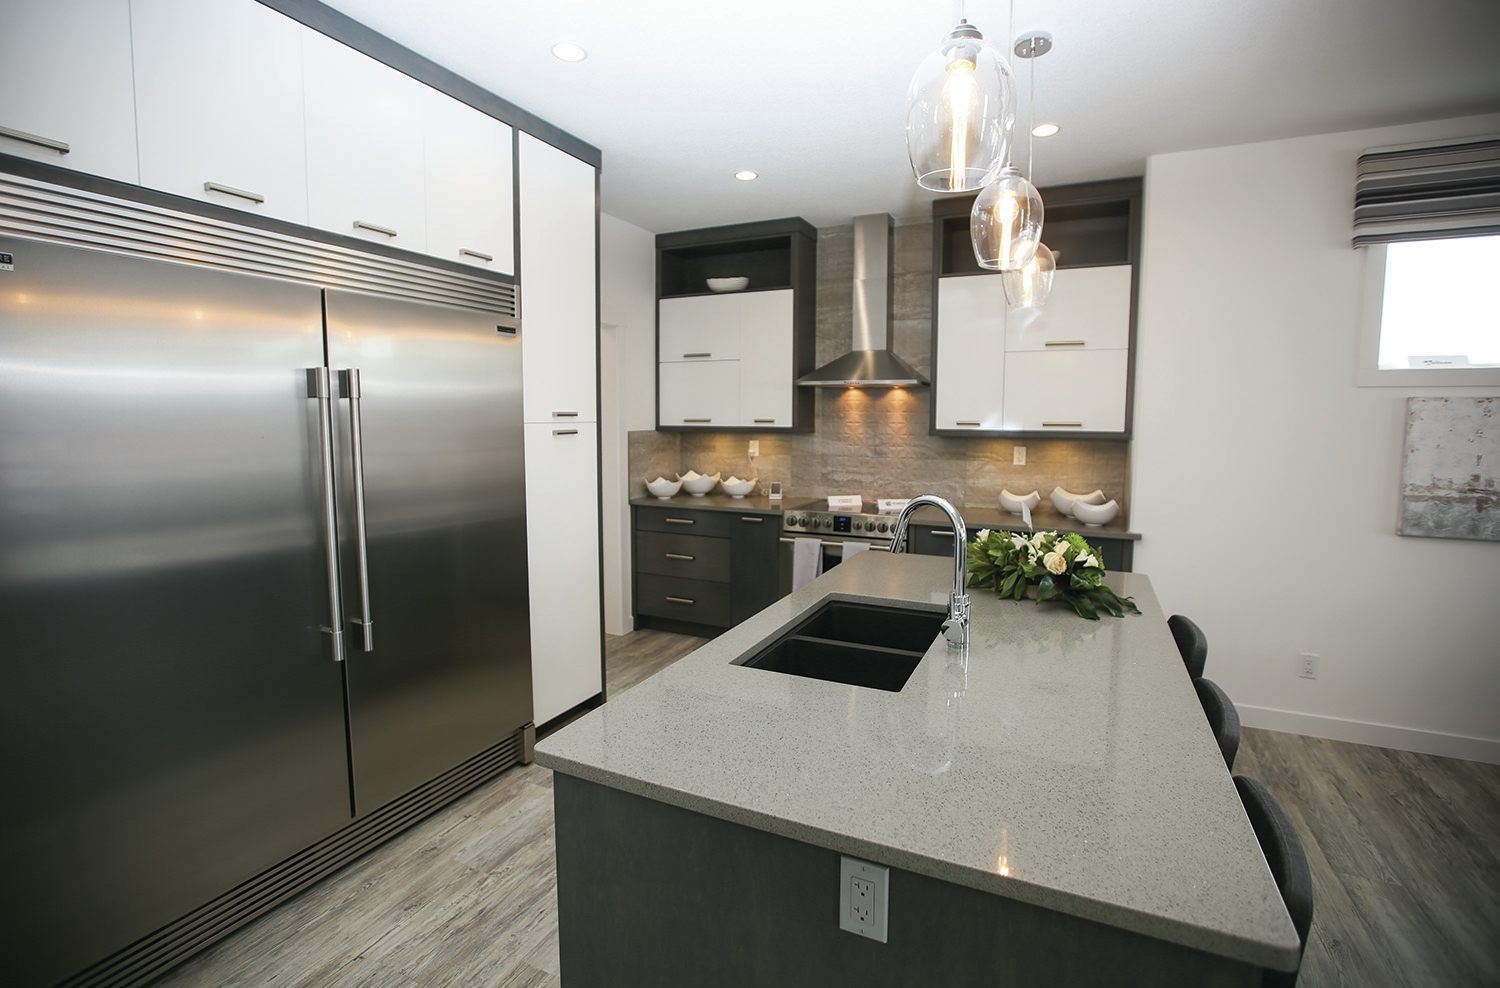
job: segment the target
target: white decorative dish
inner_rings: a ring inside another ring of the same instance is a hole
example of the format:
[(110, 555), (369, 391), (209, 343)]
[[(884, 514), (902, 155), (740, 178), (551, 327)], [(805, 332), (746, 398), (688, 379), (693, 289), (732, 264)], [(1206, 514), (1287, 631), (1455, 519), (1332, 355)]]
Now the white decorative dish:
[(749, 278), (744, 276), (734, 277), (709, 278), (705, 281), (710, 291), (721, 293), (741, 291), (748, 287)]
[(682, 481), (680, 477), (675, 480), (669, 480), (662, 476), (644, 481), (649, 493), (659, 499), (668, 499), (675, 495), (682, 488)]
[(1003, 509), (1013, 514), (1021, 515), (1023, 506), (1030, 510), (1034, 510), (1040, 503), (1041, 497), (1037, 490), (1025, 495), (1016, 495), (1007, 490), (1002, 490), (999, 499)]
[(1112, 499), (1102, 504), (1095, 504), (1076, 499), (1073, 505), (1074, 516), (1086, 526), (1091, 527), (1097, 527), (1107, 524), (1115, 519), (1119, 512), (1120, 507), (1117, 501)]
[(1098, 505), (1103, 503), (1106, 499), (1102, 491), (1097, 489), (1087, 494), (1079, 494), (1068, 491), (1060, 487), (1055, 487), (1051, 495), (1051, 501), (1056, 510), (1066, 516), (1072, 517), (1074, 513), (1073, 507), (1074, 502), (1081, 501), (1085, 503)]
[(759, 478), (744, 480), (732, 475), (731, 477), (722, 481), (721, 485), (725, 492), (735, 499), (741, 499), (754, 490)]
[(681, 476), (683, 487), (691, 496), (703, 496), (710, 492), (719, 483), (720, 474), (716, 473), (712, 475), (702, 475), (691, 470)]

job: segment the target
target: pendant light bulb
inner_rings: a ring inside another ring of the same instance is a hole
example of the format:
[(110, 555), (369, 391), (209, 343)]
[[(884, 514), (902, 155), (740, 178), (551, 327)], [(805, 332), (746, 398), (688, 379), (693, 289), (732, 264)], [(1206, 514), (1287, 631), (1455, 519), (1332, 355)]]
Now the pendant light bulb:
[(1056, 255), (1044, 244), (1038, 244), (1031, 260), (1018, 270), (1001, 272), (1002, 286), (1010, 309), (1038, 310), (1044, 307), (1050, 296), (1056, 264)]
[(1007, 166), (1001, 171), (998, 179), (981, 190), (971, 209), (971, 240), (977, 263), (987, 270), (1020, 271), (1034, 258), (1040, 241), (1044, 211), (1041, 196), (1034, 186), (1014, 167)]
[(994, 180), (1006, 160), (1015, 113), (1015, 88), (1009, 65), (996, 49), (984, 41), (980, 31), (962, 20), (938, 49), (923, 60), (913, 77), (908, 91), (906, 135), (909, 158), (919, 186), (937, 192), (974, 191)]

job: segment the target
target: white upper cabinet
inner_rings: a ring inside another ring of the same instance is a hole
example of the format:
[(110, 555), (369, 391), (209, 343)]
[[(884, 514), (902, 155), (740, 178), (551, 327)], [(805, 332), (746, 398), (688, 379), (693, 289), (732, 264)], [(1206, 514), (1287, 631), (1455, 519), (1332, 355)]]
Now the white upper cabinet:
[(1103, 350), (1039, 351), (1012, 352), (1006, 356), (1004, 379), (1004, 426), (1008, 430), (1060, 432), (1118, 432), (1124, 430), (1129, 351), (1124, 349)]
[(745, 426), (791, 427), (796, 385), (794, 379), (794, 291), (785, 290), (746, 293), (740, 296), (740, 423)]
[(0, 62), (5, 74), (0, 89), (0, 152), (126, 182), (139, 182), (134, 108), (129, 0), (5, 0), (0, 15)]
[(726, 294), (663, 299), (659, 303), (659, 324), (660, 330), (659, 361), (696, 360), (730, 360), (740, 357), (741, 336), (740, 329), (743, 316), (742, 294)]
[(426, 250), (432, 256), (471, 264), (491, 271), (514, 274), (514, 233), (513, 130), (507, 125), (439, 91), (423, 87), (427, 229)]
[(735, 360), (665, 362), (659, 363), (660, 424), (664, 426), (692, 426), (704, 428), (732, 427), (741, 425), (740, 380), (740, 362)]
[(308, 215), (311, 226), (414, 251), (425, 251), (426, 235), (423, 115), (425, 86), (410, 77), (310, 29), (303, 29), (303, 63), (307, 158)]
[(521, 256), (520, 260), (524, 411), (527, 423), (564, 420), (597, 421), (596, 174), (594, 167), (524, 133), (519, 139)]
[(935, 416), (937, 429), (970, 430), (997, 430), (1005, 428), (1002, 392), (1007, 356), (1005, 350), (1006, 304), (999, 276), (948, 276), (939, 279), (937, 349), (934, 375), (937, 381)]
[(156, 189), (302, 224), (308, 219), (307, 170), (303, 109), (302, 29), (298, 23), (253, 0), (131, 0), (131, 11), (141, 183)]
[(1128, 347), (1132, 267), (1125, 265), (1064, 269), (1055, 272), (1052, 292), (1045, 306), (1036, 313), (1012, 313), (1006, 332), (1006, 349), (1012, 350), (1121, 349)]

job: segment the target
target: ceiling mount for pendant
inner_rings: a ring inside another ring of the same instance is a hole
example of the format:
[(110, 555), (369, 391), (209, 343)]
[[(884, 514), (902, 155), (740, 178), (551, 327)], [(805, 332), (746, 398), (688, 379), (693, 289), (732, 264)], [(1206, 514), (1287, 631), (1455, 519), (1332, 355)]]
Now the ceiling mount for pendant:
[(1046, 54), (1053, 48), (1053, 36), (1048, 32), (1036, 31), (1016, 39), (1013, 50), (1018, 57), (1025, 59), (1036, 58)]

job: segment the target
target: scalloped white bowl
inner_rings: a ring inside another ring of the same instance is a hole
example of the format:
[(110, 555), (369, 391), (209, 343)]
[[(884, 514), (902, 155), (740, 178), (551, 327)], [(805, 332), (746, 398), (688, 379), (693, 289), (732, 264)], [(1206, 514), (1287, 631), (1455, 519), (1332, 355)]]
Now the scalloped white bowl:
[(682, 488), (682, 482), (680, 478), (676, 480), (669, 480), (662, 476), (644, 481), (649, 493), (659, 499), (668, 499), (675, 495)]
[(1040, 503), (1041, 497), (1037, 490), (1025, 495), (1016, 495), (1007, 490), (1002, 490), (999, 497), (1001, 507), (1008, 512), (1018, 515), (1022, 514), (1022, 506), (1034, 510)]
[(1076, 499), (1073, 505), (1074, 516), (1086, 526), (1093, 527), (1101, 526), (1113, 521), (1118, 514), (1120, 509), (1118, 502), (1112, 499), (1102, 504), (1095, 504)]
[(1106, 499), (1102, 491), (1097, 489), (1087, 494), (1080, 494), (1068, 491), (1060, 487), (1055, 487), (1050, 496), (1053, 506), (1061, 513), (1066, 516), (1074, 516), (1073, 504), (1080, 501), (1089, 504), (1103, 504)]
[(731, 292), (744, 290), (749, 285), (749, 278), (742, 276), (734, 277), (710, 278), (705, 280), (708, 288), (714, 292)]
[(744, 480), (732, 475), (731, 477), (722, 481), (721, 485), (724, 491), (732, 498), (741, 499), (754, 490), (759, 478)]
[(690, 470), (689, 472), (681, 477), (683, 488), (692, 496), (703, 496), (710, 492), (720, 482), (720, 474), (716, 473), (712, 475), (702, 475)]

